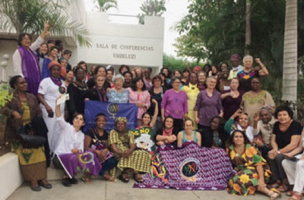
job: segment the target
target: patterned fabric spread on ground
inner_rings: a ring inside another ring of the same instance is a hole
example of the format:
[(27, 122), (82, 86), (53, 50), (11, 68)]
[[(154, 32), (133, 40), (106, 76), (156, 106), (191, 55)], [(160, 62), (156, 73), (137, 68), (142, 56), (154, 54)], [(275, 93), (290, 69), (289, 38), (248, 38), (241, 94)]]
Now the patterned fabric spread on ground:
[(70, 153), (66, 154), (59, 154), (58, 158), (69, 177), (72, 178), (77, 172), (82, 171), (91, 174), (97, 177), (102, 167), (97, 157), (91, 150), (89, 150), (85, 151), (85, 152), (77, 154)]
[(185, 143), (184, 147), (180, 149), (160, 148), (157, 156), (153, 157), (151, 173), (144, 176), (145, 182), (140, 184), (135, 182), (134, 187), (139, 188), (171, 188), (181, 190), (224, 190), (227, 186), (228, 180), (235, 174), (228, 156), (223, 149), (216, 149), (202, 148), (191, 141), (190, 143)]

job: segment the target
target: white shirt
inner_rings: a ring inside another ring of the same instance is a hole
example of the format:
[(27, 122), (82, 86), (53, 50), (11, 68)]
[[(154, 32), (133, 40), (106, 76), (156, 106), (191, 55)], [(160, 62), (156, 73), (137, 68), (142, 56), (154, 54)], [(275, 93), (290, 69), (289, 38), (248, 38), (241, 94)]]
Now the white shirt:
[(85, 136), (81, 130), (75, 132), (75, 130), (73, 126), (65, 121), (62, 116), (61, 117), (56, 119), (58, 123), (62, 130), (58, 144), (54, 152), (57, 155), (68, 153), (72, 153), (72, 149), (76, 148), (79, 149), (84, 150), (84, 138)]

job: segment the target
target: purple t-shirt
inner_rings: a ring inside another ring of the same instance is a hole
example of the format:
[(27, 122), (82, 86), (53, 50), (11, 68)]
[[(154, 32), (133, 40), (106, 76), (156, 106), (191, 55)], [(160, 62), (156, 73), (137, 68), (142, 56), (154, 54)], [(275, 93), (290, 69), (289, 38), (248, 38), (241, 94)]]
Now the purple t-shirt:
[(198, 95), (195, 107), (194, 108), (195, 111), (198, 111), (199, 124), (205, 126), (210, 126), (210, 120), (214, 117), (218, 115), (219, 115), (220, 111), (224, 111), (223, 110), (221, 99), (221, 95), (219, 91), (214, 90), (212, 96), (210, 97), (208, 96), (207, 91), (208, 90), (202, 90)]
[(183, 91), (176, 92), (172, 89), (170, 89), (166, 91), (163, 97), (161, 105), (161, 108), (164, 109), (164, 113), (165, 117), (167, 116), (171, 116), (176, 119), (182, 119), (185, 113), (188, 113), (187, 94)]

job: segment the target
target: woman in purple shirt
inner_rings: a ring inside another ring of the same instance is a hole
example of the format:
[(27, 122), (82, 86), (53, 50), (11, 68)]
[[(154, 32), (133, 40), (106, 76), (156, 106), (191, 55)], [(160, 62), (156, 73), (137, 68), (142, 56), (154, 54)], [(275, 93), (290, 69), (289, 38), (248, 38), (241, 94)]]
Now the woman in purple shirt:
[(217, 81), (215, 77), (211, 76), (207, 78), (207, 89), (201, 91), (198, 95), (195, 107), (194, 108), (195, 115), (196, 121), (198, 124), (198, 129), (201, 129), (205, 127), (210, 126), (210, 121), (213, 117), (218, 116), (223, 117), (223, 110), (221, 100), (221, 93), (215, 90), (216, 83)]
[(171, 80), (172, 87), (173, 88), (166, 91), (163, 97), (161, 105), (161, 112), (162, 118), (164, 121), (165, 117), (170, 116), (174, 118), (174, 128), (178, 129), (180, 132), (183, 128), (183, 118), (187, 115), (188, 111), (187, 96), (185, 92), (179, 89), (180, 88), (181, 80), (179, 77), (173, 77)]

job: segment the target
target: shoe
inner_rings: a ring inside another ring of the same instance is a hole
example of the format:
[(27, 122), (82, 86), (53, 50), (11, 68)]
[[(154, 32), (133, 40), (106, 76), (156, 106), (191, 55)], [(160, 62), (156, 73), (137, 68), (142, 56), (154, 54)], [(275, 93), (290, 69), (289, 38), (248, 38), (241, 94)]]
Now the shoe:
[(31, 186), (30, 187), (32, 191), (41, 191), (42, 190), (40, 186), (35, 187)]
[(66, 187), (70, 187), (71, 185), (70, 179), (68, 178), (63, 178), (62, 180), (62, 184)]
[(72, 179), (69, 179), (71, 184), (78, 184), (78, 180), (73, 177)]
[(52, 187), (52, 185), (50, 183), (44, 184), (41, 183), (43, 182), (39, 183), (39, 185), (46, 189), (51, 189)]

